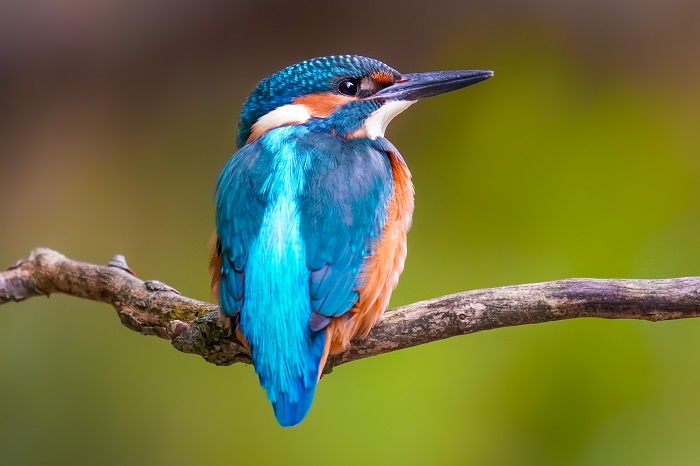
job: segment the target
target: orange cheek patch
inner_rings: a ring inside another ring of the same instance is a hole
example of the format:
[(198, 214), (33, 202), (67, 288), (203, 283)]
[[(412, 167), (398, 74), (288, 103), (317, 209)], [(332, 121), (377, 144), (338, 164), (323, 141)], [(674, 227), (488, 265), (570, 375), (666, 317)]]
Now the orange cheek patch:
[(312, 116), (318, 118), (325, 118), (333, 114), (339, 107), (357, 99), (352, 97), (327, 93), (321, 93), (319, 94), (312, 94), (299, 97), (293, 100), (293, 104), (299, 104), (304, 105)]

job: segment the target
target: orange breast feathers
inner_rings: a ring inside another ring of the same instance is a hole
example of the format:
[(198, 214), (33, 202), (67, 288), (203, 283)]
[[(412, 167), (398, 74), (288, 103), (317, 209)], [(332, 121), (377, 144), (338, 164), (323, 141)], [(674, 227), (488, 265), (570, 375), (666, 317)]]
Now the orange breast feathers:
[(411, 225), (414, 208), (414, 191), (410, 172), (399, 152), (390, 152), (389, 157), (391, 165), (393, 182), (393, 191), (389, 202), (387, 219), (381, 234), (374, 247), (374, 254), (368, 257), (363, 265), (364, 285), (358, 290), (359, 300), (349, 312), (349, 316), (343, 315), (334, 319), (327, 328), (326, 348), (320, 369), (322, 371), (328, 354), (336, 354), (346, 350), (353, 338), (365, 338), (370, 330), (381, 318), (388, 305), (391, 294), (397, 285), (400, 275), (403, 270), (407, 251), (406, 238)]

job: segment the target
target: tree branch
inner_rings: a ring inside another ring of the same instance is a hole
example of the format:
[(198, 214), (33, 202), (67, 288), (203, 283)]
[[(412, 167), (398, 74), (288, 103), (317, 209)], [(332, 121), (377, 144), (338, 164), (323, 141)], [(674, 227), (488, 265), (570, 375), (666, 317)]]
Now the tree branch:
[[(700, 277), (655, 280), (619, 279), (574, 279), (469, 291), (415, 303), (387, 311), (383, 319), (365, 339), (356, 341), (347, 351), (330, 359), (324, 371), (329, 372), (334, 366), (359, 359), (455, 336), (498, 328), (584, 317), (657, 321), (700, 317)], [(50, 249), (39, 248), (31, 252), (29, 258), (19, 261), (0, 274), (0, 304), (53, 293), (60, 293), (109, 304), (115, 308), (123, 324), (134, 331), (169, 339), (177, 350), (200, 355), (209, 362), (219, 365), (228, 365), (238, 362), (251, 363), (250, 356), (219, 318), (217, 306), (182, 296), (174, 289), (158, 281), (143, 281), (135, 277), (122, 256), (115, 256), (105, 267), (72, 260)]]

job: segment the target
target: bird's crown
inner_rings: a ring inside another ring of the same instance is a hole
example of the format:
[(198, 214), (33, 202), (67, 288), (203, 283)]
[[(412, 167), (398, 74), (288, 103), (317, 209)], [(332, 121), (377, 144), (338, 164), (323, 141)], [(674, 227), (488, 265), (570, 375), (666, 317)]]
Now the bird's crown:
[(387, 125), (398, 114), (419, 99), (436, 95), (462, 88), (489, 78), (493, 75), (492, 71), (484, 70), (441, 71), (409, 74), (402, 74), (378, 60), (355, 55), (338, 55), (311, 59), (288, 67), (270, 76), (259, 83), (245, 102), (239, 124), (237, 141), (239, 147), (258, 138), (270, 130), (284, 125), (305, 125), (309, 130), (330, 132), (341, 137), (375, 139), (383, 136)]
[[(366, 97), (397, 81), (402, 76), (396, 70), (377, 60), (357, 55), (338, 55), (310, 59), (290, 66), (264, 79), (256, 86), (244, 105), (239, 124), (238, 141), (239, 147), (246, 143), (255, 132), (254, 126), (264, 117), (274, 111), (288, 105), (305, 105), (312, 117), (323, 118), (333, 113), (338, 107), (358, 98)], [(294, 118), (296, 109), (287, 106), (286, 112), (280, 112), (274, 122), (279, 124), (279, 118)]]

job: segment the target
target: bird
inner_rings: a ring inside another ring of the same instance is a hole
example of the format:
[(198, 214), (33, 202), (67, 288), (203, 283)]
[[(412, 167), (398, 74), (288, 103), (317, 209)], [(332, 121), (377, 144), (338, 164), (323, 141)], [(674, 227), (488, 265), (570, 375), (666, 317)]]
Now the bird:
[(220, 173), (215, 191), (216, 227), (211, 258), (212, 293), (220, 306), (222, 317), (251, 355), (253, 365), (280, 426), (297, 426), (307, 415), (328, 356), (346, 350), (353, 339), (365, 337), (382, 316), (405, 265), (407, 233), (411, 226), (414, 204), (414, 190), (409, 169), (396, 147), (383, 136), (389, 121), (418, 100), (469, 86), (494, 76), (491, 70), (445, 71), (403, 74), (375, 59), (357, 55), (336, 55), (310, 59), (287, 67), (259, 82), (244, 102), (237, 131), (237, 150)]

